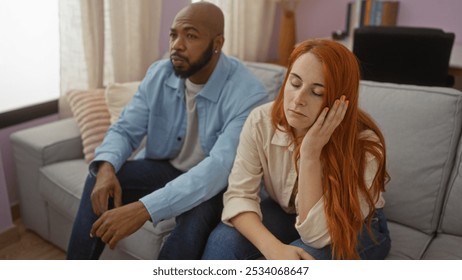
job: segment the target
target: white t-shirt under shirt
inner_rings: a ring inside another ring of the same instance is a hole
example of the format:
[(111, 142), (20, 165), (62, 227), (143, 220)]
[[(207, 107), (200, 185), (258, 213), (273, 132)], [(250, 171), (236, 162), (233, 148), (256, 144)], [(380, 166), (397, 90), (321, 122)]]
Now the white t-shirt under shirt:
[(196, 97), (199, 91), (201, 91), (205, 84), (194, 84), (188, 79), (186, 79), (185, 86), (186, 86), (185, 93), (185, 100), (187, 115), (187, 130), (183, 145), (178, 155), (169, 162), (176, 168), (184, 172), (187, 171), (204, 159), (205, 156), (200, 145), (198, 129), (198, 121), (196, 107)]

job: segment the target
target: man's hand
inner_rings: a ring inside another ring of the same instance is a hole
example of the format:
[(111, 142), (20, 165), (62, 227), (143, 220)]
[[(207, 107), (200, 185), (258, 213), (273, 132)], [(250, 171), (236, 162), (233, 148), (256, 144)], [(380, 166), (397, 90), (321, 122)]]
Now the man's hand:
[(99, 216), (108, 210), (108, 200), (111, 196), (114, 201), (114, 207), (116, 208), (122, 206), (122, 201), (121, 197), (122, 193), (120, 184), (115, 174), (114, 168), (107, 162), (102, 162), (99, 167), (96, 179), (95, 185), (91, 194), (91, 198), (92, 206), (94, 213)]
[(120, 240), (133, 233), (143, 226), (144, 223), (150, 219), (150, 215), (144, 205), (139, 201), (138, 201), (104, 212), (93, 225), (90, 234), (93, 237), (100, 237), (102, 241), (109, 245), (112, 250)]

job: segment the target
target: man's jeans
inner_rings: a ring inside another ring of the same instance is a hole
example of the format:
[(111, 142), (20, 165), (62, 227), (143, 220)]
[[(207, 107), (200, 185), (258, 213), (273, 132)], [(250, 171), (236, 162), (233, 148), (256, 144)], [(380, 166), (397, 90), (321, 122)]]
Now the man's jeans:
[[(176, 225), (160, 251), (159, 259), (200, 259), (208, 237), (210, 233), (220, 220), (222, 206), (222, 199), (223, 191), (213, 198), (182, 214), (176, 218)], [(117, 174), (122, 190), (122, 201), (124, 205), (138, 200), (142, 197), (165, 186), (165, 184), (183, 173), (179, 170), (175, 169), (168, 161), (144, 160), (127, 161)], [(96, 181), (95, 177), (90, 174), (87, 178), (84, 188), (80, 205), (73, 228), (67, 254), (67, 259), (99, 259), (105, 245), (99, 238), (91, 238), (89, 234), (93, 224), (98, 218), (92, 210), (90, 196)]]
[[(316, 259), (328, 260), (332, 258), (331, 249), (329, 245), (319, 249), (314, 248), (303, 243), (298, 233), (295, 228), (296, 215), (284, 212), (279, 205), (270, 198), (266, 198), (261, 203), (261, 208), (263, 216), (263, 223), (274, 236), (284, 243), (299, 247), (303, 249)], [(204, 252), (203, 259), (234, 260), (257, 259), (263, 256), (258, 249), (233, 227), (221, 223), (213, 231), (210, 236)], [(364, 226), (359, 238), (358, 253), (362, 259), (384, 259), (387, 255), (390, 249), (391, 243), (385, 217), (383, 213), (382, 209), (377, 209), (372, 221), (372, 231), (378, 243), (373, 242), (367, 232), (366, 226)]]

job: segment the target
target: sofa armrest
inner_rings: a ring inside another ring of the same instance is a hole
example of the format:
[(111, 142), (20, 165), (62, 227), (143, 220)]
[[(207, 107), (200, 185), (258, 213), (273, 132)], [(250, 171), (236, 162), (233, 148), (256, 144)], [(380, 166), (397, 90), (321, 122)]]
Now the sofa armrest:
[(22, 155), (37, 162), (42, 166), (61, 161), (75, 159), (83, 158), (83, 151), (82, 142), (77, 124), (74, 118), (67, 118), (42, 125), (18, 131), (11, 135), (11, 139), (15, 155)]
[(42, 198), (38, 190), (38, 186), (40, 167), (62, 161), (83, 158), (82, 143), (76, 121), (72, 118), (68, 118), (14, 132), (10, 137), (12, 145), (17, 177), (22, 221), (26, 227), (33, 230), (46, 239), (49, 237), (48, 227), (47, 208), (46, 202)]

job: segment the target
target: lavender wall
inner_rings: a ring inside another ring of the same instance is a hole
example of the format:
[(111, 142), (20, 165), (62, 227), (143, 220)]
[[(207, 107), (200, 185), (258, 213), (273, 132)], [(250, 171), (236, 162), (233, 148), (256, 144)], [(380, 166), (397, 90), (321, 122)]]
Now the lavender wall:
[[(447, 32), (451, 32), (455, 33), (457, 43), (462, 44), (462, 0), (399, 0), (400, 5), (397, 24), (401, 26), (435, 27), (440, 28)], [(301, 0), (299, 8), (297, 11), (297, 38), (299, 41), (310, 38), (314, 38), (330, 36), (332, 31), (345, 28), (345, 19), (347, 3), (353, 0)], [(277, 56), (277, 47), (271, 50), (272, 55)], [(277, 46), (277, 41), (272, 45)]]
[[(462, 1), (458, 0), (399, 0), (400, 4), (398, 19), (398, 25), (405, 26), (421, 26), (441, 28), (446, 31), (455, 32), (457, 43), (462, 43), (462, 18), (460, 14), (462, 10)], [(344, 29), (345, 22), (346, 4), (352, 0), (338, 0), (334, 1), (316, 0), (301, 0), (299, 8), (297, 12), (297, 24), (298, 30), (297, 34), (300, 39), (307, 38), (328, 36), (333, 31), (337, 29)]]
[(399, 13), (398, 22), (399, 25), (408, 26), (428, 26), (441, 28), (446, 31), (455, 33), (457, 43), (462, 44), (462, 18), (461, 14), (462, 10), (462, 1), (458, 0), (399, 0), (402, 1)]
[[(406, 26), (436, 27), (442, 29), (447, 32), (454, 32), (456, 35), (456, 42), (462, 43), (462, 18), (460, 14), (462, 10), (462, 1), (458, 0), (399, 0), (400, 4), (397, 25)], [(329, 36), (333, 30), (344, 29), (345, 25), (346, 5), (352, 0), (301, 0), (299, 8), (297, 12), (297, 35), (299, 40), (310, 38)]]

